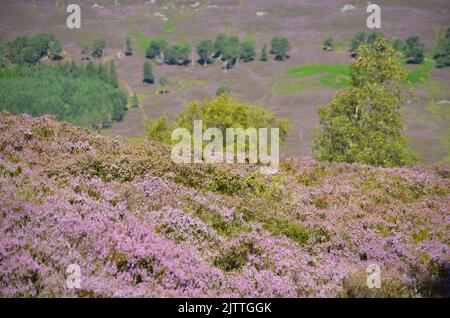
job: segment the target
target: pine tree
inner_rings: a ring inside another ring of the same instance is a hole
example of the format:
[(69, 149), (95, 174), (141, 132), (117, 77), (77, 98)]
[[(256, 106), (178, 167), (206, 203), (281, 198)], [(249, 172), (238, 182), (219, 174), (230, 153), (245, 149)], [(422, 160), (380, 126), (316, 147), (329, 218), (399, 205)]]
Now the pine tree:
[(61, 60), (63, 57), (62, 52), (62, 48), (59, 40), (56, 39), (52, 44), (50, 50), (50, 56), (52, 60)]
[(103, 56), (103, 51), (106, 45), (105, 40), (102, 38), (97, 38), (94, 42), (92, 48), (92, 55), (94, 58), (98, 58)]
[(126, 56), (130, 56), (133, 55), (133, 50), (130, 37), (127, 36), (125, 43), (125, 54)]
[(169, 79), (166, 77), (164, 76), (160, 78), (159, 83), (161, 87), (161, 91), (159, 91), (163, 94), (166, 94), (167, 92), (167, 88), (169, 84)]
[(132, 96), (131, 103), (131, 107), (137, 107), (139, 106), (139, 102), (138, 97), (136, 93), (135, 92)]
[(264, 62), (266, 62), (268, 59), (268, 55), (267, 46), (268, 45), (264, 44), (261, 51), (261, 55), (260, 60)]
[(147, 61), (144, 62), (143, 71), (143, 82), (149, 84), (153, 84), (154, 82), (154, 78), (152, 69), (152, 65)]
[(110, 80), (107, 67), (103, 64), (99, 64), (98, 66), (97, 73), (99, 78), (106, 83), (110, 83)]
[(330, 51), (333, 50), (334, 45), (333, 40), (331, 37), (329, 37), (325, 39), (323, 46), (325, 46), (322, 48), (326, 51)]
[(440, 40), (436, 49), (436, 51), (433, 57), (435, 59), (436, 63), (436, 67), (441, 68), (450, 66), (450, 28), (448, 28), (446, 35)]
[(118, 78), (114, 62), (112, 59), (109, 64), (109, 82), (113, 87), (118, 88), (118, 83), (119, 85)]
[(86, 66), (85, 70), (85, 74), (89, 77), (95, 77), (95, 76), (97, 72), (95, 66), (91, 60), (90, 59)]
[(83, 61), (84, 60), (89, 59), (88, 54), (89, 56), (89, 50), (90, 50), (88, 45), (84, 45), (81, 52), (82, 56)]
[(242, 42), (241, 46), (241, 50), (240, 57), (244, 62), (248, 62), (253, 61), (256, 55), (255, 50), (255, 45), (253, 40), (250, 39), (246, 39)]
[(404, 42), (399, 38), (397, 38), (393, 43), (393, 47), (396, 51), (400, 52), (404, 51), (405, 47)]
[(366, 35), (365, 32), (358, 32), (355, 36), (351, 41), (350, 48), (350, 52), (355, 52), (359, 45), (365, 43), (366, 39)]
[(424, 49), (425, 47), (418, 36), (410, 36), (406, 41), (405, 50), (406, 62), (412, 64), (420, 64), (424, 62), (425, 56)]

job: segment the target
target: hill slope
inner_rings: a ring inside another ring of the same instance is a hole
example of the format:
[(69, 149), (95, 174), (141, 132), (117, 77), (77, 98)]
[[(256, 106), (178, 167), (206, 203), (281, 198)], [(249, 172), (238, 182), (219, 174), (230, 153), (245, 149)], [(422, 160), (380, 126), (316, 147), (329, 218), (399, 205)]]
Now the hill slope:
[[(347, 296), (381, 295), (386, 296), (448, 296), (450, 261), (449, 169), (444, 167), (419, 167), (384, 169), (360, 165), (318, 163), (307, 158), (285, 161), (278, 176), (259, 176), (257, 167), (245, 166), (174, 165), (170, 160), (168, 147), (154, 143), (134, 145), (111, 139), (56, 121), (50, 117), (33, 118), (0, 113), (0, 297), (38, 296), (262, 296), (266, 297)], [(379, 291), (366, 288), (366, 266), (377, 263), (381, 268), (382, 287)], [(66, 269), (70, 263), (81, 267), (81, 289), (66, 288)]]

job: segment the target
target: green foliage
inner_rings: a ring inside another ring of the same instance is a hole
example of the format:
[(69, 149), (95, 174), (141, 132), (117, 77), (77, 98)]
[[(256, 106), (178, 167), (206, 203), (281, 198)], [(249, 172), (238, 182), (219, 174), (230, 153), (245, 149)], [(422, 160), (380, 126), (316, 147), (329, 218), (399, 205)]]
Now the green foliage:
[(227, 41), (227, 36), (223, 34), (219, 34), (216, 38), (214, 45), (215, 53), (216, 57), (218, 57), (222, 55)]
[(393, 43), (393, 47), (396, 51), (401, 52), (403, 52), (405, 49), (405, 45), (403, 41), (399, 38), (397, 38)]
[(246, 39), (242, 42), (241, 47), (241, 53), (240, 58), (245, 62), (249, 62), (255, 59), (256, 54), (255, 49), (255, 44), (253, 40), (249, 39)]
[(241, 52), (241, 47), (239, 42), (239, 38), (235, 36), (229, 36), (225, 41), (225, 45), (222, 50), (222, 60), (227, 62), (226, 68), (227, 67), (228, 68), (232, 67), (240, 56)]
[(149, 84), (155, 83), (154, 82), (154, 77), (151, 63), (147, 61), (145, 61), (143, 67), (143, 82)]
[(168, 87), (170, 83), (169, 79), (165, 76), (164, 76), (160, 78), (159, 82), (161, 90), (162, 95), (163, 94), (167, 93), (167, 87)]
[(268, 59), (268, 53), (267, 44), (264, 44), (261, 51), (261, 55), (260, 60), (264, 62), (266, 62)]
[(92, 63), (89, 67), (84, 68), (73, 63), (56, 66), (41, 65), (33, 67), (25, 67), (16, 72), (3, 73), (0, 77), (0, 108), (5, 109), (15, 114), (22, 113), (27, 113), (33, 116), (39, 116), (45, 114), (56, 114), (60, 120), (88, 127), (110, 126), (112, 122), (121, 120), (126, 110), (127, 98), (125, 93), (111, 86), (109, 82), (100, 77), (98, 70)]
[(283, 235), (291, 239), (301, 245), (305, 244), (309, 238), (309, 233), (305, 228), (298, 224), (288, 220), (287, 219), (271, 217), (266, 220), (265, 224), (265, 228), (275, 235)]
[(245, 241), (234, 247), (229, 250), (222, 251), (219, 255), (214, 258), (213, 261), (214, 266), (218, 267), (228, 272), (240, 269), (245, 265), (248, 260), (249, 256), (261, 254), (262, 251), (256, 247), (254, 243), (250, 241)]
[(380, 37), (385, 37), (385, 36), (382, 32), (378, 32), (377, 31), (370, 33), (367, 38), (367, 44), (373, 46), (377, 38), (378, 39)]
[[(85, 74), (87, 77), (91, 77), (91, 78), (96, 76), (96, 74), (104, 72), (96, 68), (93, 62), (91, 61), (89, 61), (86, 65), (85, 70)], [(107, 75), (105, 78), (107, 79)], [(102, 80), (104, 79), (103, 77)], [(105, 69), (106, 71), (106, 68)]]
[(420, 84), (425, 82), (429, 80), (429, 77), (430, 73), (433, 69), (435, 64), (433, 60), (429, 59), (425, 59), (423, 63), (419, 65), (408, 74), (408, 79), (411, 83), (416, 84)]
[(435, 59), (436, 63), (436, 67), (441, 68), (450, 66), (450, 26), (447, 30), (445, 37), (439, 40), (435, 53), (433, 57)]
[[(152, 128), (151, 131), (156, 132), (147, 136), (151, 139), (154, 139), (170, 143), (170, 131), (177, 127), (186, 128), (193, 133), (193, 124), (194, 120), (203, 120), (203, 128), (214, 127), (221, 129), (225, 137), (225, 128), (268, 128), (275, 127), (280, 129), (280, 139), (283, 143), (290, 128), (289, 120), (277, 119), (272, 112), (261, 108), (252, 107), (246, 104), (241, 103), (234, 97), (222, 94), (212, 100), (207, 100), (203, 103), (194, 102), (190, 103), (186, 109), (176, 116), (175, 123), (171, 126), (167, 125), (167, 119), (165, 116), (149, 124), (159, 129)], [(157, 136), (159, 132), (162, 136)]]
[(92, 46), (92, 56), (95, 58), (99, 58), (103, 56), (103, 51), (106, 46), (106, 43), (104, 39), (102, 38), (96, 38)]
[(420, 64), (424, 62), (425, 56), (424, 48), (425, 48), (424, 44), (421, 42), (419, 37), (417, 36), (410, 36), (406, 41), (405, 49), (405, 53), (406, 63), (415, 64)]
[(332, 50), (334, 47), (334, 43), (332, 38), (331, 37), (327, 37), (324, 42), (323, 45), (325, 50)]
[(193, 120), (203, 120), (203, 127), (215, 127), (221, 129), (225, 136), (225, 128), (263, 128), (278, 127), (280, 130), (280, 140), (284, 141), (290, 126), (289, 122), (286, 120), (277, 119), (271, 111), (258, 107), (252, 107), (246, 104), (241, 103), (234, 97), (223, 94), (212, 100), (207, 100), (203, 103), (193, 102), (188, 105), (187, 109), (183, 111), (176, 117), (175, 126), (186, 128), (193, 132)]
[(61, 60), (63, 57), (62, 52), (62, 48), (59, 40), (58, 39), (54, 39), (56, 40), (51, 44), (50, 50), (50, 54), (49, 54), (52, 60)]
[(306, 78), (307, 77), (319, 74), (324, 74), (316, 79), (317, 83), (327, 87), (332, 88), (338, 89), (347, 87), (349, 83), (350, 77), (350, 70), (348, 65), (342, 64), (311, 64), (309, 65), (305, 65), (298, 67), (289, 68), (286, 73), (288, 75), (294, 77)]
[(166, 48), (168, 44), (167, 40), (163, 37), (158, 37), (152, 40), (151, 40), (149, 45), (145, 52), (145, 56), (148, 58), (152, 59), (156, 57), (163, 58), (163, 53)]
[(351, 41), (350, 46), (350, 52), (355, 52), (359, 46), (361, 44), (365, 43), (366, 37), (366, 33), (364, 32), (358, 32)]
[(399, 108), (405, 101), (407, 74), (396, 60), (394, 56), (395, 52), (389, 42), (384, 38), (380, 37), (375, 40), (373, 46), (364, 44), (359, 46), (358, 51), (359, 58), (351, 65), (350, 73), (351, 79), (349, 88), (335, 96), (330, 104), (319, 109), (320, 120), (322, 127), (321, 133), (315, 137), (312, 146), (315, 157), (320, 160), (343, 162), (358, 162), (381, 166), (393, 166), (409, 164), (414, 161), (415, 157), (409, 147), (407, 138), (402, 135), (403, 124)]
[(56, 40), (53, 34), (47, 33), (37, 33), (36, 35), (30, 36), (25, 35), (19, 36), (13, 39), (6, 42), (4, 49), (3, 58), (8, 61), (12, 64), (19, 65), (34, 65), (39, 62), (42, 57), (48, 54), (48, 52), (54, 41)]
[(114, 62), (112, 59), (109, 63), (109, 82), (113, 87), (118, 88), (119, 84), (118, 78)]
[(139, 105), (139, 101), (138, 96), (135, 92), (132, 96), (131, 103), (131, 107), (138, 107)]
[(200, 62), (204, 65), (205, 65), (211, 62), (210, 58), (211, 56), (214, 52), (214, 44), (212, 40), (208, 39), (203, 39), (197, 46), (197, 52), (200, 58)]
[(271, 45), (271, 53), (275, 55), (275, 59), (277, 60), (281, 60), (281, 61), (288, 57), (288, 52), (291, 48), (291, 45), (288, 39), (283, 37), (276, 36), (272, 38)]
[[(109, 83), (109, 77), (108, 68), (103, 64), (99, 64), (97, 70), (98, 77), (103, 81)], [(91, 74), (91, 72), (95, 71), (95, 68), (93, 63), (89, 63), (89, 70), (88, 67), (86, 68), (87, 74)]]
[(191, 46), (188, 44), (182, 44), (180, 45), (176, 45), (165, 48), (164, 53), (164, 61), (166, 64), (173, 65), (185, 65), (189, 63), (189, 55), (191, 51)]
[(147, 136), (150, 140), (154, 140), (158, 141), (165, 142), (169, 141), (171, 135), (169, 127), (167, 120), (169, 115), (165, 114), (163, 116), (149, 123), (146, 128)]
[(216, 96), (223, 95), (221, 94), (225, 94), (229, 95), (231, 91), (229, 87), (227, 86), (221, 86), (217, 89), (216, 94)]
[(125, 54), (126, 56), (130, 56), (133, 55), (133, 50), (130, 37), (127, 36), (125, 43)]
[(82, 55), (82, 59), (84, 60), (88, 59), (88, 57), (90, 50), (88, 45), (83, 45), (81, 53)]

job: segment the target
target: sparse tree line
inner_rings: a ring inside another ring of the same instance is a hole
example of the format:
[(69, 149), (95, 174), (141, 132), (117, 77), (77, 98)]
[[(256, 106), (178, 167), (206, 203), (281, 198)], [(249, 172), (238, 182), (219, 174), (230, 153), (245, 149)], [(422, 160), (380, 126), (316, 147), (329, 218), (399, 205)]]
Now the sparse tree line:
[[(206, 38), (200, 41), (196, 47), (196, 51), (198, 58), (197, 62), (205, 66), (212, 63), (215, 60), (221, 60), (225, 70), (239, 64), (239, 61), (250, 62), (256, 59), (256, 47), (254, 42), (251, 38), (246, 38), (241, 41), (237, 36), (228, 36), (220, 33), (215, 40)], [(145, 56), (150, 59), (154, 59), (159, 63), (164, 63), (170, 65), (186, 65), (192, 62), (193, 57), (193, 49), (191, 45), (186, 43), (173, 45), (170, 45), (166, 38), (162, 37), (157, 37), (151, 41), (145, 52)], [(289, 57), (288, 52), (291, 48), (291, 44), (287, 38), (276, 36), (271, 41), (270, 54), (273, 54), (276, 60), (283, 60)], [(267, 61), (269, 53), (267, 43), (261, 48), (260, 61)], [(131, 42), (127, 38), (125, 51), (130, 53), (128, 55), (132, 54)]]
[[(425, 44), (421, 41), (419, 36), (415, 35), (411, 35), (404, 41), (398, 37), (392, 41), (392, 45), (395, 51), (402, 55), (406, 63), (411, 64), (421, 64), (425, 61), (426, 51)], [(445, 35), (439, 39), (433, 55), (433, 57), (436, 62), (436, 67), (439, 68), (450, 66), (450, 26), (447, 30)], [(382, 32), (373, 32), (368, 34), (364, 32), (359, 32), (351, 39), (349, 51), (352, 53), (352, 56), (356, 57), (356, 51), (361, 44), (366, 44), (373, 45), (378, 37), (386, 37)], [(334, 43), (333, 38), (327, 37), (323, 44), (323, 50), (330, 51), (334, 49)]]
[[(392, 45), (395, 51), (403, 55), (404, 61), (409, 64), (420, 64), (424, 62), (425, 58), (425, 45), (421, 41), (419, 37), (415, 35), (410, 35), (404, 42), (402, 39), (398, 38), (392, 41)], [(358, 47), (362, 44), (367, 44), (371, 46), (374, 44), (376, 39), (380, 37), (386, 38), (382, 32), (374, 32), (367, 34), (364, 32), (358, 32), (354, 37), (351, 42), (350, 47), (350, 52), (355, 54)]]

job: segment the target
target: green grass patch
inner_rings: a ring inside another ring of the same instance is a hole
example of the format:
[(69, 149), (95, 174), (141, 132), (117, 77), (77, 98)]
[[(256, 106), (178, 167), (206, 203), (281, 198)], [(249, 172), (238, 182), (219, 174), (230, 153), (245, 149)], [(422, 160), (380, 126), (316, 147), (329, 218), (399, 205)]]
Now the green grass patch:
[(165, 21), (163, 25), (164, 31), (166, 34), (167, 35), (171, 35), (174, 31), (174, 25), (172, 21)]
[[(317, 75), (321, 75), (314, 81), (316, 83), (329, 88), (336, 89), (341, 89), (347, 87), (350, 81), (350, 66), (346, 64), (309, 64), (291, 68), (286, 71), (286, 74), (292, 78), (301, 78), (309, 82), (306, 78)], [(412, 70), (409, 72), (408, 79), (414, 84), (421, 84), (428, 81), (431, 72), (435, 66), (434, 60), (430, 58), (426, 58), (423, 64), (412, 66)], [(275, 90), (284, 94), (291, 94), (301, 91), (301, 85), (295, 85), (294, 81), (288, 81), (284, 80), (284, 84), (283, 82), (275, 86)], [(302, 82), (303, 85), (306, 85)]]
[(326, 87), (336, 89), (346, 88), (349, 84), (350, 76), (350, 70), (349, 65), (343, 64), (311, 64), (309, 65), (305, 65), (288, 69), (286, 73), (289, 76), (297, 77), (301, 78), (305, 78), (316, 75), (321, 75), (315, 82)]
[(293, 77), (289, 76), (284, 76), (281, 80), (276, 82), (272, 87), (270, 91), (271, 94), (277, 96), (287, 96), (295, 94), (300, 93), (306, 89), (310, 91), (314, 90), (314, 83), (306, 80)]
[(142, 33), (138, 31), (135, 20), (131, 19), (128, 23), (129, 27), (131, 31), (131, 36), (135, 39), (137, 46), (140, 50), (145, 51), (149, 45), (151, 40), (151, 38)]
[(424, 62), (425, 63), (415, 66), (413, 70), (409, 72), (408, 78), (411, 83), (416, 84), (420, 84), (425, 82), (429, 80), (429, 76), (431, 72), (435, 66), (435, 63), (433, 59), (426, 58)]

